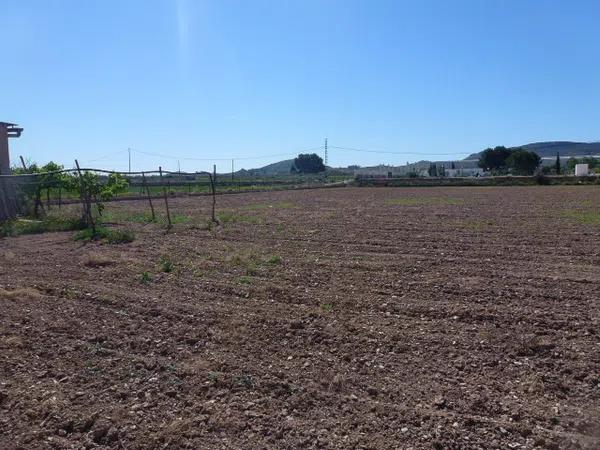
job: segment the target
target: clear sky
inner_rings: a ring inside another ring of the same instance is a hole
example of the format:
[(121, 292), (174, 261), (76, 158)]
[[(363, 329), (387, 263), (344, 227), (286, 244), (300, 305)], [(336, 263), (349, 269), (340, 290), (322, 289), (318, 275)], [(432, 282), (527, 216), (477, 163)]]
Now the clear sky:
[[(13, 163), (19, 154), (41, 163), (52, 159), (71, 167), (76, 156), (84, 165), (115, 169), (127, 169), (127, 147), (139, 150), (133, 153), (133, 169), (177, 168), (176, 158), (181, 158), (181, 170), (204, 169), (213, 163), (183, 158), (213, 158), (223, 172), (232, 164), (215, 158), (280, 156), (236, 161), (236, 167), (257, 167), (309, 148), (321, 146), (326, 136), (330, 145), (396, 152), (404, 154), (364, 153), (330, 149), (330, 165), (401, 163), (429, 158), (454, 159), (493, 145), (515, 145), (544, 140), (600, 140), (600, 1), (504, 0), (411, 0), (211, 0), (0, 0), (0, 38), (5, 53), (0, 63), (0, 121), (17, 122), (26, 129), (21, 139), (11, 141)], [(138, 151), (170, 156), (166, 158), (143, 154)]]

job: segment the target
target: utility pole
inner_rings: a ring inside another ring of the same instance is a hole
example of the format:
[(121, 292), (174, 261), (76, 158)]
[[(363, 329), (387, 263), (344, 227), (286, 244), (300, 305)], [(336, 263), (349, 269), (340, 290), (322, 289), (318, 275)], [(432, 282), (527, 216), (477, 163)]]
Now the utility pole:
[(324, 162), (326, 167), (328, 163), (328, 140), (329, 139), (325, 138), (324, 151), (324, 157), (325, 161)]
[(128, 173), (131, 174), (131, 148), (128, 148)]
[(234, 179), (234, 160), (232, 157), (231, 164), (231, 180), (233, 183)]
[(178, 168), (178, 172), (181, 173), (180, 165), (180, 161), (178, 160), (177, 159)]

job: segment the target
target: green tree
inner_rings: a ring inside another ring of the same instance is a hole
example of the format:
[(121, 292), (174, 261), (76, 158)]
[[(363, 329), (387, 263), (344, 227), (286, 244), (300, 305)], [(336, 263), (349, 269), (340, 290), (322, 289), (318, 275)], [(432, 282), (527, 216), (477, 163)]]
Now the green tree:
[(524, 150), (515, 150), (507, 159), (506, 164), (516, 175), (533, 175), (541, 162), (541, 158), (537, 153)]
[(430, 168), (429, 166), (428, 172), (429, 176), (433, 177), (437, 177), (438, 175), (437, 165), (434, 163), (430, 163)]
[(508, 166), (507, 161), (508, 159), (514, 151), (503, 146), (496, 146), (498, 147), (485, 149), (481, 154), (478, 163), (479, 167), (487, 171), (496, 172), (505, 172)]
[(557, 152), (555, 166), (555, 171), (557, 175), (560, 175), (561, 173), (561, 165), (559, 152), (558, 154)]
[(584, 157), (581, 161), (581, 163), (585, 164), (589, 164), (588, 165), (590, 169), (594, 169), (599, 166), (600, 166), (600, 161), (597, 159), (593, 157)]
[(317, 173), (322, 172), (326, 170), (325, 166), (321, 157), (314, 153), (312, 154), (299, 154), (294, 160), (292, 168), (292, 173), (295, 168), (297, 172), (306, 174), (311, 173)]
[(579, 164), (579, 160), (575, 158), (571, 157), (567, 162), (567, 170), (570, 172), (574, 172), (576, 164)]

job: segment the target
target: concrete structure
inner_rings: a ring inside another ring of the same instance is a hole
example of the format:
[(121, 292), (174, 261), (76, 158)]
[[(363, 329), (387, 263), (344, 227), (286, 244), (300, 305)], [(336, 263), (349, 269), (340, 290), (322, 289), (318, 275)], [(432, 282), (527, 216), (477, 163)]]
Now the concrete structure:
[(4, 122), (0, 122), (0, 175), (5, 175), (10, 174), (10, 161), (8, 139), (14, 137), (20, 137), (23, 129), (18, 127), (16, 124)]
[(576, 164), (575, 167), (575, 176), (588, 176), (589, 174), (589, 168), (588, 164)]
[[(0, 177), (0, 221), (8, 220), (16, 217), (18, 209), (16, 198), (16, 193), (13, 181), (8, 177)], [(23, 129), (12, 123), (0, 122), (0, 175), (11, 175), (10, 164), (8, 139), (14, 137), (20, 137)]]

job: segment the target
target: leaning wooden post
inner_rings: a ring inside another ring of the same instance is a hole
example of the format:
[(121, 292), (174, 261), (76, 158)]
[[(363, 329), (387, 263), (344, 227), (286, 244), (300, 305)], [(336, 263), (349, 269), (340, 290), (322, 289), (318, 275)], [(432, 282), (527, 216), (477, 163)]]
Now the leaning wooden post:
[(145, 188), (145, 189), (149, 203), (151, 209), (152, 219), (153, 223), (155, 220), (155, 212), (153, 206), (152, 199), (150, 193), (149, 188), (146, 181), (145, 173), (143, 172), (142, 173), (143, 188)]
[(166, 209), (167, 218), (168, 222), (168, 228), (169, 230), (172, 226), (168, 202), (168, 197), (167, 192), (165, 186), (162, 181), (163, 180), (162, 171), (162, 167), (159, 167), (159, 173), (162, 186)]

